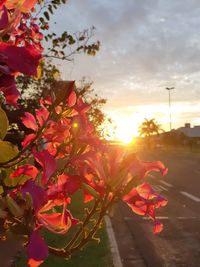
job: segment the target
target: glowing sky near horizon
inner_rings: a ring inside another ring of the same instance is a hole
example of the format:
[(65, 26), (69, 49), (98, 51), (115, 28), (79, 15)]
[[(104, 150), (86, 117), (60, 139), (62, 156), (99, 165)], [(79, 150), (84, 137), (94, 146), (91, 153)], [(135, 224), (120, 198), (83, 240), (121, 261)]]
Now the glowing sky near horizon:
[(67, 30), (74, 32), (87, 28), (94, 25), (96, 29), (95, 39), (101, 40), (101, 49), (95, 58), (82, 55), (76, 57), (74, 63), (64, 62), (59, 63), (63, 78), (80, 80), (83, 76), (94, 82), (93, 87), (98, 94), (108, 100), (104, 110), (120, 127), (121, 124), (130, 126), (130, 122), (133, 121), (132, 131), (136, 133), (135, 127), (141, 123), (144, 118), (154, 118), (165, 130), (169, 129), (168, 93), (164, 88), (174, 86), (175, 90), (171, 91), (172, 105), (172, 128), (178, 128), (188, 121), (193, 125), (200, 124), (200, 49), (200, 0), (194, 0), (117, 0), (113, 1), (103, 0), (71, 0), (57, 12), (54, 18), (57, 24), (52, 24), (54, 30), (60, 32)]

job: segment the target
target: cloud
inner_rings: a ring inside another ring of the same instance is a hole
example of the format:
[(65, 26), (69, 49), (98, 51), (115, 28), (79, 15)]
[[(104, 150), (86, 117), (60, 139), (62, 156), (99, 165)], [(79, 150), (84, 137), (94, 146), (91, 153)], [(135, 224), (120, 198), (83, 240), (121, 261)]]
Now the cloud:
[[(55, 19), (57, 23), (54, 27), (56, 31), (62, 31), (68, 29), (72, 31), (80, 30), (94, 25), (96, 28), (96, 34), (95, 38), (100, 40), (102, 44), (101, 50), (97, 56), (93, 58), (81, 55), (76, 58), (75, 64), (63, 63), (61, 67), (64, 79), (80, 79), (83, 75), (94, 81), (94, 86), (97, 92), (108, 99), (107, 109), (111, 108), (116, 109), (123, 106), (140, 105), (151, 103), (163, 103), (167, 101), (167, 92), (163, 89), (167, 86), (175, 86), (176, 89), (173, 94), (175, 101), (192, 101), (196, 100), (199, 94), (200, 72), (200, 35), (199, 31), (200, 25), (200, 5), (199, 0), (145, 0), (141, 1), (135, 0), (117, 0), (113, 1), (101, 0), (74, 0), (57, 12)], [(191, 119), (199, 115), (193, 112)]]

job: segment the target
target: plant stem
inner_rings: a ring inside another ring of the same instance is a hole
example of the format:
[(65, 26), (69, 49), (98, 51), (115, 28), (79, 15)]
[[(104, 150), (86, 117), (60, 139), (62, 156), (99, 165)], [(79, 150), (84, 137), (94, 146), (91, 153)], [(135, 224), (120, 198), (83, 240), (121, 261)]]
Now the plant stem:
[(64, 247), (60, 249), (51, 247), (49, 247), (49, 252), (54, 255), (62, 257), (68, 257), (74, 252), (78, 250), (84, 246), (94, 235), (99, 228), (99, 224), (100, 225), (102, 220), (108, 209), (113, 203), (116, 199), (117, 196), (113, 195), (112, 199), (108, 202), (108, 197), (109, 193), (107, 193), (104, 199), (99, 215), (98, 219), (92, 229), (87, 236), (82, 238), (82, 239), (78, 244), (73, 247), (73, 246), (78, 240), (78, 239), (83, 231), (84, 227), (88, 224), (91, 218), (97, 211), (98, 206), (100, 202), (100, 199), (96, 201), (92, 209), (87, 216), (85, 220), (79, 229), (75, 234), (69, 243)]
[(65, 257), (70, 255), (70, 249), (76, 241), (77, 241), (81, 234), (84, 228), (88, 223), (93, 215), (96, 213), (98, 205), (99, 205), (100, 201), (101, 200), (97, 199), (94, 204), (93, 208), (90, 211), (86, 217), (84, 221), (80, 227), (74, 235), (68, 244), (64, 247), (60, 249), (52, 247), (49, 246), (49, 252), (53, 254), (54, 255), (60, 256), (64, 256)]

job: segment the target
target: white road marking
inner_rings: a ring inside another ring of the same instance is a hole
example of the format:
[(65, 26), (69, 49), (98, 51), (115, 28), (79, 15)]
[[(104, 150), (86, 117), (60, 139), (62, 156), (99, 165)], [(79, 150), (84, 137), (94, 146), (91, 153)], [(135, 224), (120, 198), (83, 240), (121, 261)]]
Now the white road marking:
[(160, 182), (161, 183), (166, 186), (171, 187), (172, 187), (174, 186), (169, 183), (165, 181), (161, 180), (159, 180)]
[(168, 191), (168, 189), (160, 185), (154, 185), (152, 186), (154, 190), (160, 192), (164, 191)]
[(197, 197), (189, 193), (182, 191), (179, 192), (183, 195), (184, 195), (189, 198), (195, 201), (196, 202), (200, 202), (200, 198)]
[(162, 191), (162, 190), (159, 185), (154, 185), (152, 186), (154, 190), (158, 191)]
[[(156, 216), (156, 219), (164, 220), (168, 220), (169, 218), (170, 217), (162, 216)], [(151, 218), (147, 217), (142, 217), (143, 220), (151, 220)]]
[[(192, 220), (190, 219), (194, 220), (198, 220), (196, 219), (200, 220), (200, 217), (194, 217), (196, 216), (191, 217), (187, 217), (181, 216), (174, 217), (160, 216), (156, 216), (156, 219), (161, 220), (168, 220), (172, 219), (183, 220)], [(124, 217), (124, 220), (129, 221), (134, 220), (134, 218), (130, 217)], [(146, 220), (151, 220), (151, 218), (147, 217), (141, 217), (141, 219)]]
[(160, 188), (165, 191), (168, 191), (168, 189), (163, 186), (159, 185)]
[[(156, 219), (161, 220), (168, 220), (172, 219), (185, 220), (196, 219), (194, 220), (199, 219), (200, 219), (200, 217), (186, 217), (182, 216), (174, 217), (160, 216), (156, 216)], [(141, 218), (144, 220), (151, 220), (151, 218), (145, 217)]]
[(119, 252), (118, 246), (116, 241), (115, 236), (110, 219), (108, 216), (105, 216), (105, 219), (106, 227), (109, 239), (111, 251), (112, 254), (113, 264), (114, 267), (123, 267)]

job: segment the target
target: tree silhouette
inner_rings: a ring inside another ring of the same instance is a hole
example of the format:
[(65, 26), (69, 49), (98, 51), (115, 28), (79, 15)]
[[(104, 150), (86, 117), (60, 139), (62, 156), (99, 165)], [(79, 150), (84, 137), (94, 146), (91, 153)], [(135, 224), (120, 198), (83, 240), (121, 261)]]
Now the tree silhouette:
[(155, 134), (159, 134), (159, 132), (163, 131), (160, 124), (159, 124), (154, 120), (156, 119), (149, 119), (151, 120), (145, 119), (143, 123), (142, 121), (141, 127), (140, 125), (139, 130), (140, 136), (148, 137)]
[(140, 126), (139, 129), (140, 136), (146, 137), (145, 138), (147, 145), (147, 147), (150, 148), (151, 146), (151, 136), (157, 134), (158, 136), (159, 132), (163, 131), (164, 130), (160, 127), (162, 126), (156, 122), (155, 119), (149, 119), (151, 120), (145, 119)]

